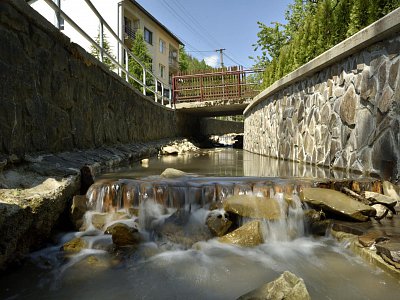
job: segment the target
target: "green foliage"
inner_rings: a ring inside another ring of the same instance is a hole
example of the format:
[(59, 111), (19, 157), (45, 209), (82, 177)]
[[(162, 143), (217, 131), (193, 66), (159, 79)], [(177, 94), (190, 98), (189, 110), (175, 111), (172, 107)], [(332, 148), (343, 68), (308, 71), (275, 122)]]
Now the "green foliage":
[[(106, 35), (103, 30), (103, 47), (106, 53), (108, 53), (111, 57), (115, 59), (115, 56), (112, 55), (112, 48), (109, 43)], [(111, 59), (104, 54), (103, 57), (103, 62), (110, 70), (114, 70), (115, 66)], [(90, 47), (90, 53), (99, 60), (100, 60), (100, 52), (97, 48), (92, 45)], [(100, 32), (98, 32), (98, 36), (94, 39), (97, 44), (100, 45)]]
[[(137, 31), (131, 49), (131, 51), (135, 56), (145, 67), (147, 69), (151, 71), (152, 69), (152, 59), (144, 40), (143, 35), (140, 31)], [(143, 82), (143, 70), (142, 66), (133, 59), (134, 58), (129, 57), (128, 68), (129, 72), (134, 76), (141, 82)], [(151, 85), (153, 80), (147, 72), (146, 77), (146, 85)], [(132, 79), (128, 81), (135, 86), (140, 89), (141, 85), (136, 82)]]
[(258, 39), (254, 46), (255, 50), (261, 49), (261, 56), (256, 56), (254, 67), (260, 67), (265, 68), (263, 79), (263, 87), (267, 87), (274, 82), (327, 50), (400, 6), (400, 0), (293, 0), (293, 3), (289, 5), (285, 15), (287, 23), (283, 25), (273, 21), (270, 27), (258, 21), (259, 28)]
[(198, 71), (211, 70), (212, 68), (205, 63), (204, 58), (203, 60), (199, 60), (186, 52), (184, 47), (180, 45), (179, 56), (179, 68), (181, 72), (187, 72)]
[(187, 54), (183, 45), (180, 45), (179, 48), (179, 70), (182, 72), (187, 71), (189, 67), (189, 59), (188, 54)]

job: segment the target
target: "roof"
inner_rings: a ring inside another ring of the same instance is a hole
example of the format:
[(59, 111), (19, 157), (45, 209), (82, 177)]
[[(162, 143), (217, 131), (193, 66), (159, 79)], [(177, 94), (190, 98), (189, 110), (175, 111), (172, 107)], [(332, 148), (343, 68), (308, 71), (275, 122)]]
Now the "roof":
[(180, 45), (184, 45), (184, 43), (174, 34), (164, 25), (159, 21), (152, 15), (143, 7), (138, 3), (134, 0), (130, 0), (130, 2), (136, 6), (139, 9), (153, 21), (158, 25), (176, 40)]

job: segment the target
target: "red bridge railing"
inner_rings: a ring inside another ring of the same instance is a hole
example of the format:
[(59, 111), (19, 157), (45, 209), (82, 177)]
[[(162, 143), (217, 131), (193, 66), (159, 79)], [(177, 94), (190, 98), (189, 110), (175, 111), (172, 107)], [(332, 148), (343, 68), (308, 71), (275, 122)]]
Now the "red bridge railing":
[(186, 102), (211, 101), (216, 100), (236, 100), (253, 97), (259, 93), (258, 85), (259, 84), (249, 78), (261, 70), (245, 70), (241, 67), (228, 67), (230, 68), (216, 69), (209, 71), (204, 71), (203, 73), (187, 74), (181, 74), (174, 76), (172, 80), (173, 88), (173, 98), (175, 103)]

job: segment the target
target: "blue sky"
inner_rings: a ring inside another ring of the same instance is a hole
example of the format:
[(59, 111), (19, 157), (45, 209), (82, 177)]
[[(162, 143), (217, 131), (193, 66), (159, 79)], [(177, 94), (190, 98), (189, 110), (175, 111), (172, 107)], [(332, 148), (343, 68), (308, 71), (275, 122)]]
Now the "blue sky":
[[(199, 59), (205, 59), (210, 65), (219, 66), (219, 54), (215, 52), (216, 49), (225, 48), (224, 64), (227, 66), (240, 64), (246, 67), (251, 67), (254, 63), (247, 56), (255, 56), (252, 45), (257, 41), (258, 21), (269, 25), (272, 21), (284, 22), (284, 14), (291, 0), (172, 0), (137, 0), (141, 5), (176, 35), (185, 43), (187, 52)], [(196, 52), (198, 51), (209, 51), (207, 52)]]

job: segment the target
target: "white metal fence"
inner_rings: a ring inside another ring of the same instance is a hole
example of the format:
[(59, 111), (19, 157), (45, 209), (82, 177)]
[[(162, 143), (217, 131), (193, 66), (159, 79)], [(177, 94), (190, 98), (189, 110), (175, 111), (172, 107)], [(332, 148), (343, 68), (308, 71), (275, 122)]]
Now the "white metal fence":
[[(99, 51), (99, 59), (102, 63), (106, 57), (116, 66), (116, 70), (120, 76), (125, 76), (125, 80), (129, 82), (130, 79), (139, 84), (144, 95), (150, 94), (154, 96), (155, 101), (159, 102), (163, 105), (167, 105), (172, 108), (172, 90), (170, 86), (165, 86), (163, 82), (150, 70), (148, 70), (145, 66), (130, 50), (106, 22), (95, 7), (90, 0), (84, 0), (90, 9), (96, 16), (99, 22), (99, 44), (71, 19), (62, 9), (60, 0), (52, 1), (54, 0), (44, 0), (55, 13), (57, 18), (57, 26), (59, 30), (60, 28), (61, 19), (65, 21), (75, 30), (80, 34), (94, 47)], [(124, 60), (123, 65), (104, 49), (104, 28), (106, 28), (117, 42), (119, 46), (123, 51)], [(135, 75), (129, 72), (129, 62), (132, 58), (142, 69), (142, 79), (135, 78)], [(154, 84), (148, 84), (148, 81), (152, 82)], [(168, 95), (165, 94), (168, 90)], [(160, 85), (161, 90), (158, 89)]]

